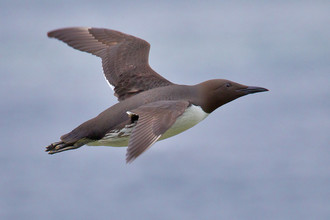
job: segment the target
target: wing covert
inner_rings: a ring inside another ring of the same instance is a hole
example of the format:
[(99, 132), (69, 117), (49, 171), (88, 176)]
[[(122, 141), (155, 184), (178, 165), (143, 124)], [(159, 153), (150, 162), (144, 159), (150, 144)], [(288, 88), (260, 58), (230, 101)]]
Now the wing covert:
[(73, 28), (65, 28), (52, 31), (48, 33), (49, 37), (58, 39), (66, 43), (70, 46), (78, 50), (90, 53), (101, 58), (104, 74), (109, 83), (114, 86), (115, 96), (117, 96), (119, 101), (123, 100), (140, 92), (148, 90), (153, 88), (171, 85), (172, 83), (155, 72), (149, 65), (148, 57), (149, 59), (150, 44), (142, 39), (114, 30), (99, 28), (75, 27)]
[(127, 149), (126, 160), (129, 164), (131, 162), (145, 151), (161, 137), (175, 122), (178, 117), (183, 114), (183, 113), (189, 105), (189, 102), (181, 100), (182, 101), (160, 101), (151, 103), (141, 106), (138, 108), (130, 111), (129, 114), (133, 114), (138, 116), (137, 124), (134, 128), (130, 137), (129, 143)]

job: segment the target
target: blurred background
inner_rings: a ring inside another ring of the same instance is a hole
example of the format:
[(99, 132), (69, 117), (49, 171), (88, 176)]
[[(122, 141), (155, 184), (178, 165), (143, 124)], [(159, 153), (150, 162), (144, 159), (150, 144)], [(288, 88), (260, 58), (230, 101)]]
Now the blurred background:
[[(0, 136), (0, 219), (212, 219), (330, 219), (330, 117), (330, 90), (329, 85), (330, 63), (330, 1), (146, 1), (74, 1), (68, 0), (23, 2), (25, 1), (0, 1), (0, 22), (1, 26), (0, 43)], [(147, 40), (151, 44), (150, 63), (154, 70), (174, 83), (195, 84), (209, 79), (224, 78), (248, 85), (267, 87), (270, 92), (247, 96), (226, 105), (215, 111), (200, 124), (177, 136), (157, 143), (130, 165), (125, 164), (126, 148), (96, 147), (84, 147), (51, 156), (44, 153), (44, 147), (53, 142), (58, 141), (59, 137), (117, 102), (103, 76), (100, 58), (74, 50), (61, 42), (47, 37), (47, 32), (54, 29), (71, 26), (89, 26), (115, 29)]]

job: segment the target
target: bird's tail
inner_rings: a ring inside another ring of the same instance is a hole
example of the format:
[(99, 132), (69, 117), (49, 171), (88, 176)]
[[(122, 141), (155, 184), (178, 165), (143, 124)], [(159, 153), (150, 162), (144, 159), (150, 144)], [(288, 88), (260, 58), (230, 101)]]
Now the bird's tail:
[(64, 151), (76, 149), (92, 141), (93, 139), (88, 138), (91, 129), (88, 128), (88, 124), (90, 120), (89, 120), (76, 128), (70, 132), (60, 137), (60, 141), (56, 142), (53, 143), (47, 146), (45, 151), (49, 153), (49, 154), (53, 154), (58, 153)]

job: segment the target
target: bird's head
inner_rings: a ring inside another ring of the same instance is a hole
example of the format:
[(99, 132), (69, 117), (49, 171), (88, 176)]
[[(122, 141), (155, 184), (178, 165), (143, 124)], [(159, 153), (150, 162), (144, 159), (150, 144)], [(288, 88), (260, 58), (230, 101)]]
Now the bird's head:
[(261, 87), (249, 86), (244, 85), (231, 81), (223, 79), (212, 79), (214, 80), (209, 80), (201, 83), (197, 85), (202, 102), (201, 105), (204, 111), (210, 113), (219, 107), (231, 101), (243, 96), (254, 93), (267, 91), (269, 90)]

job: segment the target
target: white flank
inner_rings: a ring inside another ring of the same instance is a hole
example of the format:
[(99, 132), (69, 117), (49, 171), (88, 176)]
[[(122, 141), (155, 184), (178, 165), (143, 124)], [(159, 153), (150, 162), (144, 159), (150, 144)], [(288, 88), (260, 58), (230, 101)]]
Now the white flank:
[(113, 130), (105, 135), (103, 138), (97, 141), (88, 143), (87, 145), (92, 146), (109, 146), (120, 147), (127, 146), (128, 144), (129, 138), (134, 127), (135, 127), (136, 123), (128, 125), (126, 125), (123, 129), (119, 130)]
[[(171, 137), (180, 133), (194, 126), (206, 118), (209, 114), (203, 111), (201, 107), (193, 105), (191, 105), (182, 115), (178, 117), (176, 121), (169, 130), (168, 130), (157, 140), (162, 140)], [(94, 146), (111, 146), (118, 147), (127, 146), (132, 131), (136, 124), (135, 123), (130, 125), (126, 125), (123, 129), (119, 130), (114, 130), (107, 134), (100, 140), (93, 142), (88, 143), (87, 145)], [(131, 112), (126, 112), (129, 114)]]

